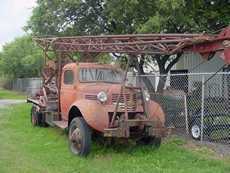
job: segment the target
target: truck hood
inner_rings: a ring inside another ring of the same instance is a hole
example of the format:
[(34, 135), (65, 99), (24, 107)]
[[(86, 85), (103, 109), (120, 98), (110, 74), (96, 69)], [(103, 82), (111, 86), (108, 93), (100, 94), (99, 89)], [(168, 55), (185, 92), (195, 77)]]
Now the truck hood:
[(93, 94), (97, 94), (102, 91), (106, 92), (107, 94), (114, 93), (118, 93), (120, 92), (121, 84), (117, 83), (119, 84), (105, 83), (85, 83), (78, 86), (78, 90), (82, 93)]

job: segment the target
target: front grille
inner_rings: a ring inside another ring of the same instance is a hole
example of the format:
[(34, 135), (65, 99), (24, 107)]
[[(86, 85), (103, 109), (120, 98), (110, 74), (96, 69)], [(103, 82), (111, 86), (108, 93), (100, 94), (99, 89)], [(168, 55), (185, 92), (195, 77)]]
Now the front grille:
[[(135, 111), (136, 109), (137, 101), (136, 94), (122, 94), (120, 97), (119, 106), (119, 110), (125, 111), (125, 99), (126, 97), (127, 111)], [(116, 104), (119, 96), (119, 94), (112, 94), (112, 103), (115, 104)]]
[(90, 100), (97, 100), (97, 96), (95, 95), (85, 95), (85, 99)]

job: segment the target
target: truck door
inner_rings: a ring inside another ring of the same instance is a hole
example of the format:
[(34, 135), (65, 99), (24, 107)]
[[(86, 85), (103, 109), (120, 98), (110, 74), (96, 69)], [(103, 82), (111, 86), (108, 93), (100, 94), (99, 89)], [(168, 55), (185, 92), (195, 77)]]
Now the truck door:
[(60, 100), (61, 106), (60, 104), (61, 110), (61, 115), (63, 120), (68, 120), (68, 112), (71, 105), (75, 100), (76, 98), (75, 81), (75, 75), (73, 70), (69, 69), (64, 69), (62, 75), (61, 91), (60, 94)]

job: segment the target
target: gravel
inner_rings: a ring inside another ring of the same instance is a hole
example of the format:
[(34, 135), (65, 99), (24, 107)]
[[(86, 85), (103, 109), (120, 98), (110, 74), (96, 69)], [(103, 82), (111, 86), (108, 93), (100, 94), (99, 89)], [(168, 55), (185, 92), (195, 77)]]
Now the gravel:
[(17, 100), (3, 99), (4, 100), (0, 100), (0, 108), (8, 106), (15, 104), (25, 103), (27, 101), (23, 100)]

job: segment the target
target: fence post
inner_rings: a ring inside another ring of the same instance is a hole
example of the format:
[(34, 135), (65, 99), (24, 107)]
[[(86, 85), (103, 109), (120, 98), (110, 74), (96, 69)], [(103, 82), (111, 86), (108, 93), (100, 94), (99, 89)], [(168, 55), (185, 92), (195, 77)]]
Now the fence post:
[(155, 74), (155, 82), (154, 86), (155, 84), (154, 88), (155, 86), (155, 91), (153, 92), (157, 92), (157, 84), (158, 86), (157, 81), (157, 74), (155, 72), (154, 76)]
[(187, 96), (185, 93), (184, 97), (185, 111), (185, 119), (186, 123), (185, 121), (186, 129), (187, 136), (189, 134), (189, 130), (188, 119), (188, 115), (187, 102)]
[(205, 82), (205, 77), (203, 73), (202, 78), (202, 96), (201, 100), (202, 98), (201, 103), (201, 142), (203, 142), (203, 137), (205, 136), (203, 136), (204, 122), (204, 96)]

